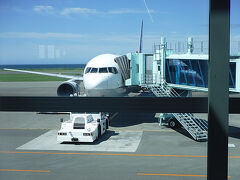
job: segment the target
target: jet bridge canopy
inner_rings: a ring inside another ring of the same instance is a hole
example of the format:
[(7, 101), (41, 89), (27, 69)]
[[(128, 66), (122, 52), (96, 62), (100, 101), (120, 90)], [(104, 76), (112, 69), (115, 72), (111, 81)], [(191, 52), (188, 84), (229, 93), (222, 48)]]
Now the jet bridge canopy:
[(119, 66), (123, 79), (126, 80), (130, 78), (130, 60), (126, 57), (128, 56), (124, 55), (119, 57), (118, 57), (113, 60), (119, 65)]

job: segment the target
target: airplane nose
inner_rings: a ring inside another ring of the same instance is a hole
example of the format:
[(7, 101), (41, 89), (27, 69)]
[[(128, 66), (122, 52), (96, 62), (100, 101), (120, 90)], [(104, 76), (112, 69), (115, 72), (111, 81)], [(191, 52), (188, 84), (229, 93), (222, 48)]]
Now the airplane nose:
[(86, 89), (107, 89), (108, 87), (108, 81), (107, 77), (101, 77), (103, 76), (88, 74), (90, 75), (86, 75), (84, 78), (84, 85)]

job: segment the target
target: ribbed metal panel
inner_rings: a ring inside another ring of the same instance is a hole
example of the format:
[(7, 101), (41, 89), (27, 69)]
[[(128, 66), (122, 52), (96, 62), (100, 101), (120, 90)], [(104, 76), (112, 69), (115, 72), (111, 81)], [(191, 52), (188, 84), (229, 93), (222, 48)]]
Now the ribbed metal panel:
[(128, 56), (125, 55), (118, 57), (113, 60), (119, 65), (122, 76), (124, 80), (126, 80), (130, 78), (130, 60), (126, 57)]

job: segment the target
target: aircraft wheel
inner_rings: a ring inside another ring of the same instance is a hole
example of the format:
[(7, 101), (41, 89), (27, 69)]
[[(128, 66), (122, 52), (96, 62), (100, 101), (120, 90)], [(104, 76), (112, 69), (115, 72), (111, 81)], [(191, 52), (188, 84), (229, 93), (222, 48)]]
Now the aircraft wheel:
[(172, 119), (168, 122), (169, 127), (173, 129), (179, 128), (178, 127), (179, 125), (177, 121), (178, 120)]
[(98, 138), (100, 138), (101, 134), (101, 126), (99, 124), (98, 129)]
[(106, 129), (109, 129), (109, 121), (110, 120), (106, 119)]

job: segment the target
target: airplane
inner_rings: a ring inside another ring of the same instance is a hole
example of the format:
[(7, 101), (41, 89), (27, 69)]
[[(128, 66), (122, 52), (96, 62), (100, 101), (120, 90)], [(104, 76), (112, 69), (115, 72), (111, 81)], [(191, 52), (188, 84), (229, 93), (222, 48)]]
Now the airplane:
[[(57, 89), (57, 96), (76, 96), (80, 94), (80, 83), (82, 80), (85, 90), (86, 96), (123, 96), (127, 91), (127, 87), (125, 86), (124, 79), (123, 75), (119, 66), (115, 59), (121, 56), (112, 54), (102, 54), (95, 57), (88, 62), (84, 70), (83, 77), (77, 76), (73, 76), (60, 74), (46, 73), (41, 72), (31, 71), (12, 69), (5, 68), (4, 70), (17, 72), (28, 73), (57, 77), (66, 78), (70, 80), (61, 83)], [(143, 23), (142, 19), (140, 34), (139, 53), (142, 53), (142, 39)]]

